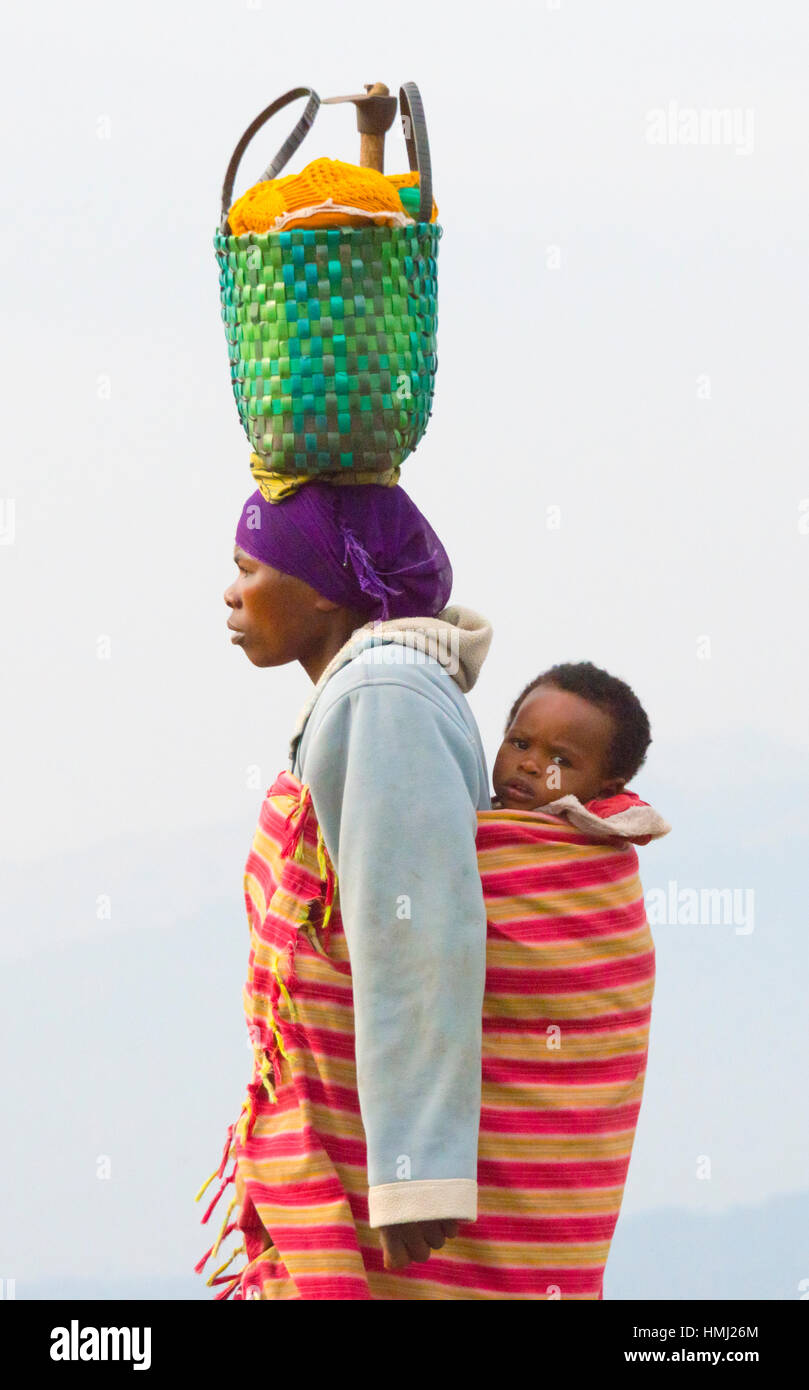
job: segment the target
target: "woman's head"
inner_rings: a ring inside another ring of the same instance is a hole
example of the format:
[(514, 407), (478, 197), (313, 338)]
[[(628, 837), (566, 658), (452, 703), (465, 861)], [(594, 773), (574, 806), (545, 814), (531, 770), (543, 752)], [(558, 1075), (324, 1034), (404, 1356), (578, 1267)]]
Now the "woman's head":
[(649, 720), (630, 686), (589, 662), (555, 665), (528, 684), (513, 703), (507, 721), (505, 735), (492, 770), (495, 796), (506, 809), (537, 809), (563, 795), (574, 794), (582, 803), (619, 793), (643, 764), (651, 738)]
[(232, 612), (229, 624), (253, 664), (266, 666), (300, 660), (312, 676), (313, 665), (321, 669), (357, 627), (372, 620), (410, 616), (436, 616), (448, 603), (452, 581), (451, 565), (439, 538), (402, 488), (374, 484), (334, 485), (314, 479), (280, 502), (270, 502), (257, 490), (246, 502), (237, 528), (234, 558), (240, 574), (224, 595)]
[(364, 616), (326, 598), (301, 579), (261, 562), (236, 545), (233, 559), (240, 573), (224, 593), (225, 601), (232, 610), (227, 624), (233, 635), (232, 642), (242, 647), (253, 664), (259, 667), (277, 666), (297, 660), (305, 667), (314, 680), (333, 654), (365, 620)]

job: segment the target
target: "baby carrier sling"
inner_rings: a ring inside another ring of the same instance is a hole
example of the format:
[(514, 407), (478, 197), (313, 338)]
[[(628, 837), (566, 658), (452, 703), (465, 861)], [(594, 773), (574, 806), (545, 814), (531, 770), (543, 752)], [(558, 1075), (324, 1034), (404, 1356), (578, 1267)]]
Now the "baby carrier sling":
[[(244, 1240), (208, 1279), (218, 1298), (366, 1300), (469, 1299), (602, 1299), (606, 1259), (619, 1213), (644, 1085), (654, 978), (654, 947), (646, 918), (635, 847), (625, 841), (600, 841), (551, 815), (497, 810), (478, 812), (478, 855), (487, 913), (487, 968), (483, 1025), (478, 1217), (426, 1261), (399, 1271), (384, 1270), (379, 1232), (368, 1225), (366, 1155), (356, 1078), (351, 970), (339, 907), (339, 885), (320, 832), (308, 787), (286, 769), (267, 792), (243, 876), (251, 943), (243, 1003), (254, 1050), (254, 1071), (240, 1115), (229, 1127), (221, 1163), (198, 1195), (216, 1178), (221, 1182), (203, 1217), (205, 1223), (238, 1171), (245, 1194), (237, 1220), (229, 1220), (238, 1200), (234, 1195), (214, 1245), (196, 1266), (198, 1272), (236, 1230)], [(224, 1273), (240, 1252), (248, 1258), (239, 1273)]]

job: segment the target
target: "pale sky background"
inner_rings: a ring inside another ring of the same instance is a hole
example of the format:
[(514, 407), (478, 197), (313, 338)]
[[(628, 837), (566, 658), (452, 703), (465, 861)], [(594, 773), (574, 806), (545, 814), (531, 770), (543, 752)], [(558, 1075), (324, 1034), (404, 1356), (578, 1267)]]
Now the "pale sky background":
[[(180, 0), (131, 6), (41, 3), (3, 8), (4, 407), (0, 529), (4, 710), (0, 1017), (3, 1022), (0, 1279), (16, 1279), (17, 1297), (164, 1288), (166, 1297), (211, 1297), (190, 1269), (210, 1243), (192, 1196), (216, 1163), (250, 1076), (240, 993), (249, 949), (241, 879), (262, 795), (286, 760), (289, 735), (311, 685), (300, 666), (258, 671), (228, 640), (224, 600), (239, 509), (254, 486), (230, 385), (213, 246), (223, 172), (243, 128), (274, 98), (297, 84), (340, 95), (373, 80), (418, 82), (427, 115), (440, 224), (437, 396), (426, 435), (401, 480), (448, 546), (456, 574), (452, 599), (487, 615), (496, 634), (471, 701), (492, 766), (509, 705), (523, 684), (555, 661), (590, 659), (632, 684), (648, 712), (655, 742), (632, 787), (670, 820), (673, 834), (639, 852), (644, 887), (753, 890), (754, 931), (723, 924), (654, 926), (658, 971), (646, 1092), (615, 1247), (623, 1263), (607, 1267), (607, 1297), (651, 1297), (646, 1266), (666, 1269), (665, 1242), (685, 1221), (731, 1222), (741, 1249), (755, 1209), (758, 1251), (770, 1243), (771, 1297), (792, 1298), (809, 1270), (805, 1228), (782, 1213), (809, 1193), (805, 1091), (809, 730), (806, 596), (809, 567), (809, 195), (807, 188), (809, 13), (797, 0), (458, 5), (306, 4), (283, 13), (275, 4)], [(322, 155), (358, 161), (353, 107), (323, 108), (285, 174)], [(723, 144), (649, 143), (650, 112), (735, 112)], [(256, 180), (304, 107), (299, 101), (256, 137), (237, 178), (237, 194)], [(693, 1251), (677, 1255), (680, 1296), (738, 1296), (736, 1255), (715, 1255), (714, 1293), (699, 1292)], [(408, 168), (398, 121), (387, 140), (386, 173)], [(98, 895), (111, 895), (111, 920), (96, 919)], [(561, 528), (547, 529), (547, 507), (561, 507)]]

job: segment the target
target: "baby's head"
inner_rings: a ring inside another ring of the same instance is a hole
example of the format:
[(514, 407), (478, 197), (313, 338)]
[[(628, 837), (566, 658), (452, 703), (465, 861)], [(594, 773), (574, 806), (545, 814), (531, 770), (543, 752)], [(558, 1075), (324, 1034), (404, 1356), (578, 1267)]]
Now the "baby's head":
[(529, 683), (516, 699), (508, 715), (504, 740), (497, 754), (492, 775), (495, 795), (503, 808), (513, 810), (536, 810), (560, 797), (573, 793), (582, 804), (618, 794), (643, 764), (651, 738), (649, 721), (639, 701), (628, 685), (589, 662), (557, 664)]

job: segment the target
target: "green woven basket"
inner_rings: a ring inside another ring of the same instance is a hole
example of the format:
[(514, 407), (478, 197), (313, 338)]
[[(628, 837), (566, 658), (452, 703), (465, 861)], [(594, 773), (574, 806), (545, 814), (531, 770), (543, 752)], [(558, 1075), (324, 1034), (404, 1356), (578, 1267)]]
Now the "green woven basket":
[(437, 300), (436, 257), (443, 228), (429, 221), (432, 199), (428, 144), (417, 87), (409, 82), (399, 92), (411, 169), (419, 171), (419, 221), (404, 227), (329, 227), (231, 235), (227, 219), (236, 167), (247, 144), (262, 123), (295, 96), (309, 94), (310, 100), (298, 126), (261, 178), (275, 178), (309, 129), (320, 102), (310, 88), (297, 88), (274, 103), (246, 130), (229, 166), (223, 190), (222, 221), (213, 241), (219, 268), (221, 308), (229, 350), (232, 386), (239, 416), (252, 447), (266, 468), (279, 473), (308, 475), (345, 470), (382, 471), (402, 462), (421, 441), (431, 412), (437, 363), (436, 346)]

